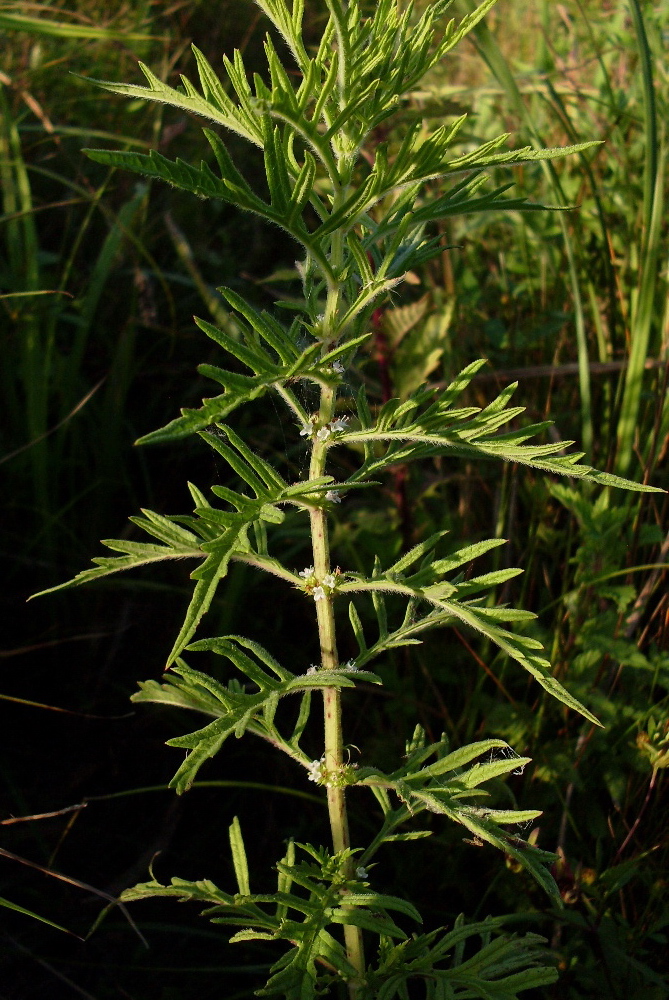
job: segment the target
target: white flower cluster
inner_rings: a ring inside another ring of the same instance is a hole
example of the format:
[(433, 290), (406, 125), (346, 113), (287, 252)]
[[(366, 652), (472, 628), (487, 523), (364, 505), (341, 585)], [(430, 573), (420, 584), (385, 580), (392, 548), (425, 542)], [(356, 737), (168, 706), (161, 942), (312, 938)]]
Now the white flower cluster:
[(339, 570), (333, 573), (326, 574), (319, 582), (315, 575), (314, 567), (310, 566), (298, 572), (298, 576), (305, 580), (305, 591), (313, 597), (315, 601), (325, 600), (329, 595), (333, 593), (337, 586), (340, 574)]
[(329, 594), (333, 592), (337, 584), (337, 576), (331, 573), (323, 577), (321, 584), (313, 588), (312, 595), (315, 601), (324, 600)]
[(341, 417), (332, 421), (328, 424), (316, 429), (314, 418), (312, 418), (312, 422), (302, 427), (300, 431), (300, 435), (311, 439), (315, 438), (320, 441), (325, 441), (333, 435), (345, 431), (347, 427), (348, 421), (348, 417)]
[(324, 776), (325, 757), (323, 756), (318, 760), (314, 760), (307, 766), (308, 774), (308, 780), (313, 782), (320, 783)]
[(318, 760), (313, 760), (307, 766), (308, 776), (308, 780), (329, 787), (343, 787), (355, 782), (354, 774), (358, 765), (340, 765), (332, 771), (328, 771), (325, 765), (325, 755)]

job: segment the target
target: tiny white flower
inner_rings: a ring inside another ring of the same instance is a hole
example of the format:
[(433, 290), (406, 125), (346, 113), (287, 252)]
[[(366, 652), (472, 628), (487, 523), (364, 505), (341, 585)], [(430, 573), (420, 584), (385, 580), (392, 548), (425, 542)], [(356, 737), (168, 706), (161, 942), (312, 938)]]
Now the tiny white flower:
[(344, 665), (343, 669), (344, 669), (350, 672), (356, 672), (360, 669), (355, 665), (355, 660), (348, 660)]
[(341, 503), (341, 497), (336, 490), (330, 490), (326, 492), (325, 497), (326, 500), (335, 503)]
[(367, 878), (368, 873), (364, 867), (358, 867), (356, 870), (356, 877), (359, 879), (363, 879)]
[(306, 674), (306, 676), (310, 676), (316, 674), (318, 670), (319, 669), (317, 665), (312, 665), (307, 669)]
[(310, 566), (298, 572), (298, 575), (303, 578), (306, 579), (314, 575), (314, 566)]
[(326, 759), (323, 757), (319, 760), (314, 760), (307, 766), (308, 774), (308, 780), (315, 782), (319, 782), (322, 777), (322, 769)]
[(317, 586), (313, 588), (312, 593), (315, 601), (324, 600), (327, 596), (325, 591), (322, 586)]
[(327, 440), (330, 436), (332, 432), (330, 426), (324, 426), (319, 429), (316, 433), (316, 438), (321, 441)]
[(345, 431), (347, 429), (348, 419), (347, 417), (341, 417), (331, 422), (329, 426), (331, 433), (337, 433)]
[(336, 578), (334, 574), (328, 574), (322, 579), (322, 583), (327, 587), (331, 589), (334, 589), (336, 585)]
[(332, 369), (335, 373), (339, 374), (343, 374), (345, 370), (344, 366), (342, 362), (337, 359), (332, 365)]

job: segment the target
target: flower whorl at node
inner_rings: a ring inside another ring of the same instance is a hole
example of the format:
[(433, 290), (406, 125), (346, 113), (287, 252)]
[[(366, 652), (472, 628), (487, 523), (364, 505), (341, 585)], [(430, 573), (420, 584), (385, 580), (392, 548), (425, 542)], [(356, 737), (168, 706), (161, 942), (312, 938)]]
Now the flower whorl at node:
[(354, 764), (341, 764), (332, 770), (328, 770), (325, 765), (325, 755), (318, 760), (311, 761), (307, 766), (308, 776), (308, 780), (327, 787), (343, 788), (356, 782), (355, 772), (358, 766)]
[(298, 572), (298, 576), (304, 580), (303, 588), (306, 593), (313, 597), (315, 601), (324, 600), (332, 595), (336, 589), (342, 572), (337, 567), (334, 572), (326, 574), (323, 578), (319, 580), (314, 571), (314, 567), (310, 566)]
[(318, 419), (317, 415), (312, 415), (309, 419), (309, 423), (303, 426), (300, 431), (300, 435), (311, 440), (314, 439), (323, 442), (329, 439), (333, 435), (346, 431), (349, 417), (341, 417), (333, 420), (328, 424), (317, 427), (317, 423)]

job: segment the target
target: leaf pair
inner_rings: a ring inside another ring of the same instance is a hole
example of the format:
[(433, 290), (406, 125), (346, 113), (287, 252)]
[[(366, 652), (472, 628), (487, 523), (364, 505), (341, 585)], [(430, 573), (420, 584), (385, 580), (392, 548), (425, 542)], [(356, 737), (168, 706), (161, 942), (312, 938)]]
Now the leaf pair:
[[(214, 721), (194, 732), (168, 741), (168, 745), (187, 749), (189, 753), (170, 784), (181, 794), (190, 788), (201, 766), (210, 758), (216, 755), (230, 736), (240, 737), (247, 731), (268, 741), (304, 767), (309, 767), (310, 759), (299, 744), (308, 721), (311, 707), (311, 692), (329, 687), (340, 689), (356, 686), (350, 676), (373, 683), (381, 683), (380, 678), (374, 674), (344, 667), (340, 670), (316, 671), (297, 674), (284, 668), (259, 644), (239, 636), (225, 636), (198, 641), (188, 646), (188, 651), (210, 651), (223, 656), (251, 682), (252, 690), (234, 678), (226, 686), (206, 674), (192, 669), (179, 659), (161, 684), (153, 679), (140, 684), (140, 691), (133, 696), (132, 701), (162, 703), (192, 709), (214, 717)], [(283, 737), (275, 719), (280, 698), (292, 694), (301, 695), (300, 707), (289, 737)]]

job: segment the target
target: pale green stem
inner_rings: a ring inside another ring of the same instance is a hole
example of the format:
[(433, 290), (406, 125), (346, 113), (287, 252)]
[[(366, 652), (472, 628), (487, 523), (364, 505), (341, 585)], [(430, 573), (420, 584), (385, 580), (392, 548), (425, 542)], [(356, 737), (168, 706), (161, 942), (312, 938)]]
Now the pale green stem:
[[(340, 690), (327, 687), (324, 691), (324, 711), (325, 769), (336, 776), (342, 773), (344, 764), (341, 702)], [(339, 666), (332, 596), (327, 596), (315, 602), (320, 644), (321, 668), (325, 670), (335, 669)], [(338, 853), (350, 847), (345, 787), (338, 787), (336, 783), (327, 785), (327, 797), (334, 852)], [(314, 573), (319, 582), (331, 572), (328, 529), (325, 511), (321, 507), (310, 510)], [(348, 958), (361, 979), (364, 974), (364, 957), (361, 929), (349, 924), (343, 928)], [(322, 387), (318, 426), (326, 426), (333, 418), (335, 402), (335, 390), (330, 387)], [(310, 466), (310, 479), (324, 475), (327, 446), (315, 436)], [(350, 1000), (355, 1000), (359, 984), (351, 981), (349, 987)], [(344, 873), (346, 878), (353, 877), (352, 864), (349, 860)]]

